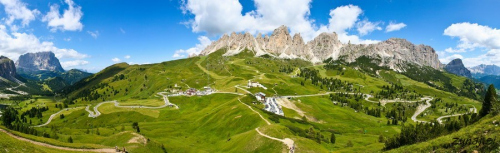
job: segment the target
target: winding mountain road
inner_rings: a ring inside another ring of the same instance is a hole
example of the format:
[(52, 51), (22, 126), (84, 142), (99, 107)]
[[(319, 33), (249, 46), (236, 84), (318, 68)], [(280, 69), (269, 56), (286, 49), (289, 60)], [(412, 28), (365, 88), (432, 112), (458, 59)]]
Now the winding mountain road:
[(42, 127), (48, 125), (56, 116), (57, 118), (57, 115), (65, 111), (69, 111), (69, 109), (78, 109), (83, 107), (75, 107), (73, 108), (65, 108), (51, 115), (46, 123), (40, 125), (32, 126), (35, 127)]
[(419, 105), (417, 108), (417, 109), (414, 114), (411, 118), (414, 122), (418, 122), (429, 123), (426, 121), (422, 121), (417, 119), (418, 115), (420, 114), (428, 108), (432, 106), (431, 105), (430, 101), (434, 100), (433, 99), (432, 97), (425, 97), (420, 99), (425, 100), (426, 100), (426, 104), (422, 105)]
[(150, 106), (136, 106), (138, 105), (132, 106), (121, 106), (120, 103), (115, 100), (113, 101), (108, 101), (99, 103), (93, 108), (93, 112), (89, 110), (89, 106), (87, 106), (86, 111), (89, 112), (89, 117), (95, 118), (101, 115), (101, 111), (100, 113), (98, 109), (102, 104), (110, 103), (114, 103), (115, 108), (116, 107), (123, 108), (140, 108), (153, 109), (157, 109), (164, 108), (168, 106), (172, 106), (176, 108), (177, 109), (179, 109), (180, 108), (176, 105), (170, 102), (167, 95), (166, 94), (165, 96), (166, 92), (159, 92), (158, 95), (163, 96), (163, 97), (165, 104), (161, 106), (154, 107)]

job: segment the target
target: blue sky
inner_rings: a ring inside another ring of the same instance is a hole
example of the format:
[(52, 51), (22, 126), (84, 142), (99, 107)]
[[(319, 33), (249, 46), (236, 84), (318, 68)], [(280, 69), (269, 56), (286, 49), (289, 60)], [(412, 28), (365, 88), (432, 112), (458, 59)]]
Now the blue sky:
[(323, 32), (337, 32), (342, 42), (363, 43), (374, 43), (394, 37), (404, 38), (416, 44), (424, 44), (432, 46), (438, 52), (442, 62), (447, 62), (454, 58), (463, 58), (465, 66), (474, 66), (480, 64), (500, 64), (500, 29), (500, 14), (498, 10), (500, 2), (493, 0), (467, 1), (463, 0), (389, 0), (385, 1), (365, 0), (240, 0), (167, 0), (145, 1), (104, 0), (0, 0), (0, 54), (16, 60), (19, 55), (29, 52), (52, 51), (59, 57), (65, 69), (76, 68), (96, 72), (114, 63), (123, 62), (134, 64), (154, 63), (182, 58), (198, 53), (209, 43), (218, 39), (222, 34), (234, 31), (268, 34), (280, 25), (287, 25), (293, 33), (300, 33), (306, 41)]

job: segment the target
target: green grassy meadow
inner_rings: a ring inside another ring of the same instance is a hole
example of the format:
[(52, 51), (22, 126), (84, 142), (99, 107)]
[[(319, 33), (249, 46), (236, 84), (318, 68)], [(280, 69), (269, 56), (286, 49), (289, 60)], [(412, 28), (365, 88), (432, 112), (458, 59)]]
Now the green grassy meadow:
[[(33, 125), (45, 123), (51, 115), (62, 109), (54, 107), (64, 101), (71, 101), (70, 108), (80, 107), (63, 112), (65, 118), (55, 117), (48, 126), (35, 128), (51, 135), (51, 139), (24, 134), (20, 136), (56, 145), (77, 148), (114, 148), (114, 146), (126, 147), (131, 152), (163, 152), (161, 145), (169, 152), (288, 152), (287, 147), (283, 143), (259, 135), (255, 129), (259, 128), (261, 132), (280, 139), (289, 138), (295, 141), (296, 152), (381, 152), (385, 144), (379, 141), (379, 136), (390, 137), (401, 132), (401, 124), (415, 124), (409, 117), (407, 121), (398, 125), (388, 125), (385, 112), (379, 117), (368, 115), (362, 110), (334, 105), (328, 95), (294, 98), (289, 99), (298, 109), (283, 107), (284, 118), (263, 111), (264, 105), (260, 103), (252, 104), (256, 99), (242, 90), (234, 87), (239, 86), (246, 89), (248, 80), (258, 82), (268, 88), (248, 88), (251, 93), (262, 92), (269, 96), (308, 95), (328, 92), (313, 84), (311, 80), (296, 76), (300, 68), (310, 68), (318, 71), (321, 77), (338, 79), (353, 84), (354, 88), (365, 94), (381, 92), (383, 86), (394, 84), (402, 85), (407, 89), (422, 95), (443, 99), (433, 108), (429, 108), (419, 119), (431, 121), (440, 116), (463, 112), (473, 107), (481, 109), (480, 102), (448, 92), (440, 90), (396, 72), (387, 70), (380, 70), (377, 75), (369, 74), (352, 67), (341, 65), (341, 69), (327, 69), (322, 65), (315, 65), (299, 59), (288, 60), (263, 57), (254, 57), (253, 52), (247, 50), (235, 56), (222, 56), (226, 51), (221, 50), (207, 56), (189, 58), (148, 65), (129, 65), (125, 63), (115, 64), (67, 89), (67, 96), (63, 99), (57, 100), (52, 97), (38, 97), (23, 101), (15, 105), (21, 112), (37, 107), (49, 107), (48, 111), (42, 112), (43, 118), (29, 118)], [(115, 100), (124, 106), (160, 106), (164, 104), (162, 97), (157, 95), (158, 92), (168, 92), (181, 91), (191, 88), (201, 89), (208, 86), (220, 92), (232, 92), (246, 95), (219, 93), (203, 96), (174, 96), (168, 97), (171, 103), (178, 105), (179, 109), (168, 107), (158, 109), (136, 108), (119, 108), (110, 103), (101, 105), (98, 109), (102, 114), (96, 118), (90, 118), (84, 107), (90, 104), (92, 108), (101, 102)], [(390, 103), (384, 106), (364, 100), (347, 99), (368, 108), (389, 110), (401, 107), (411, 108), (405, 114), (413, 114), (417, 104), (404, 104)], [(17, 142), (10, 149), (17, 151), (28, 151), (51, 152), (55, 150)], [(434, 146), (431, 142), (404, 147), (395, 152), (405, 152), (403, 148), (412, 149), (408, 152), (430, 151), (422, 148)], [(452, 81), (454, 86), (460, 88), (464, 78), (446, 74)], [(7, 146), (16, 140), (0, 140), (0, 146)], [(293, 66), (293, 71), (289, 73), (281, 72), (282, 67)], [(445, 104), (456, 104), (458, 106), (446, 111)], [(336, 143), (330, 143), (330, 137), (332, 133), (336, 135)], [(442, 140), (449, 141), (449, 136), (430, 141), (435, 142)], [(141, 136), (145, 138), (146, 142), (133, 142)], [(139, 124), (140, 132), (131, 125), (135, 122)], [(319, 140), (308, 137), (312, 133), (319, 136)], [(238, 99), (259, 113), (257, 114), (245, 105), (240, 103)], [(260, 113), (271, 125), (267, 124), (259, 115)], [(67, 141), (71, 135), (73, 143)], [(0, 137), (8, 137), (0, 132)]]

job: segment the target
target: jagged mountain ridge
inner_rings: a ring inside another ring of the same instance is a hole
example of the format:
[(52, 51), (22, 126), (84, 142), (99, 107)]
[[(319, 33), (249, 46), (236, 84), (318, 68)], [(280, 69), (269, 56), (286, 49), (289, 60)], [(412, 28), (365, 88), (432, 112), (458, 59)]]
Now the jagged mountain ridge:
[(445, 70), (449, 72), (460, 76), (464, 76), (470, 78), (472, 78), (471, 72), (466, 68), (465, 67), (462, 61), (462, 60), (457, 58), (448, 63), (444, 68)]
[(54, 53), (50, 52), (39, 52), (35, 53), (27, 53), (23, 55), (22, 54), (16, 62), (16, 66), (19, 72), (31, 73), (32, 72), (39, 71), (44, 70), (42, 71), (47, 71), (64, 72), (64, 70), (61, 65), (58, 59), (56, 58)]
[(256, 56), (267, 54), (281, 58), (300, 58), (315, 63), (319, 63), (326, 59), (331, 58), (335, 61), (341, 57), (348, 62), (353, 62), (359, 57), (364, 56), (381, 59), (379, 66), (385, 66), (398, 71), (406, 71), (402, 65), (409, 63), (425, 66), (429, 66), (440, 70), (441, 65), (436, 52), (432, 47), (424, 45), (415, 45), (404, 39), (393, 38), (376, 44), (344, 44), (340, 42), (336, 33), (322, 33), (312, 40), (306, 43), (303, 40), (300, 34), (295, 34), (292, 38), (286, 26), (281, 26), (273, 31), (270, 36), (259, 34), (255, 37), (248, 33), (243, 34), (234, 32), (230, 35), (225, 34), (218, 40), (213, 42), (202, 51), (200, 55), (207, 55), (223, 48), (227, 48), (228, 50), (225, 56), (235, 55), (245, 49), (256, 51)]
[(488, 65), (482, 64), (474, 67), (468, 68), (471, 72), (475, 78), (480, 78), (484, 76), (493, 75), (500, 75), (500, 67), (496, 65)]

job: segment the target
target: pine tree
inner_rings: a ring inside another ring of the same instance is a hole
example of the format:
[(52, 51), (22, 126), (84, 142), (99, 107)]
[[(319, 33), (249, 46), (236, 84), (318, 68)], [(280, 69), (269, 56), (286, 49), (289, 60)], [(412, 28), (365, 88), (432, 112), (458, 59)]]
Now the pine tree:
[[(485, 98), (482, 105), (482, 108), (479, 113), (480, 116), (483, 117), (490, 113), (490, 112), (492, 109), (493, 104), (497, 105), (496, 104), (496, 92), (493, 84), (491, 84), (488, 89), (486, 93)], [(495, 110), (495, 112), (499, 111), (500, 110)]]
[(73, 140), (71, 136), (68, 138), (68, 142), (70, 143), (73, 143)]
[(334, 133), (331, 133), (330, 143), (335, 144), (336, 138)]

